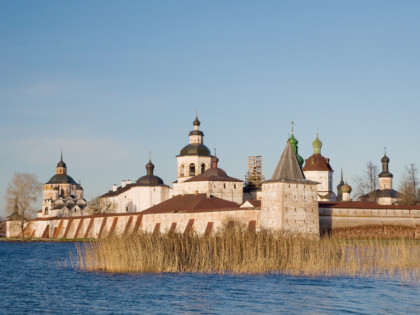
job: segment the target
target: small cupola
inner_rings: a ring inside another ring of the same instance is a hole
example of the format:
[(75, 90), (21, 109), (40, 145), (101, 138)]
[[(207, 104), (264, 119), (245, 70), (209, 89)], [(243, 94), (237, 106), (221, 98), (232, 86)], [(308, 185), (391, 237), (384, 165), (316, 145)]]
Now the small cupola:
[(154, 171), (155, 166), (154, 165), (151, 161), (150, 159), (149, 161), (146, 165), (147, 174), (148, 176), (152, 176)]
[(198, 119), (198, 115), (196, 113), (196, 117), (193, 123), (194, 129), (197, 130), (198, 130), (199, 127), (201, 123), (200, 122)]
[(315, 154), (321, 154), (322, 143), (319, 138), (317, 133), (316, 139), (314, 140), (312, 144), (313, 148), (314, 155)]
[(210, 156), (210, 150), (203, 144), (203, 140), (204, 134), (199, 128), (200, 124), (201, 124), (199, 120), (197, 115), (196, 113), (196, 117), (193, 122), (194, 130), (190, 131), (189, 136), (190, 143), (188, 145), (181, 149), (179, 156), (192, 155), (206, 156)]
[(139, 178), (136, 182), (136, 184), (140, 185), (149, 186), (153, 186), (162, 185), (164, 184), (162, 179), (154, 174), (154, 170), (155, 166), (154, 165), (151, 161), (151, 159), (149, 156), (149, 161), (146, 165), (146, 167), (147, 175), (144, 176)]
[(291, 122), (291, 135), (287, 142), (289, 142), (290, 143), (295, 154), (299, 164), (301, 168), (302, 168), (304, 161), (304, 160), (298, 153), (298, 141), (294, 136), (294, 132), (293, 128), (294, 122)]
[(211, 160), (211, 167), (214, 169), (218, 168), (218, 164), (219, 160), (217, 157), (218, 156), (213, 156)]
[(387, 157), (386, 153), (385, 153), (381, 160), (382, 166), (382, 171), (379, 175), (380, 179), (382, 177), (393, 177), (393, 174), (389, 172), (389, 164), (390, 160), (389, 157)]
[(58, 164), (57, 163), (56, 174), (59, 175), (63, 175), (61, 174), (65, 175), (66, 173), (66, 163), (63, 162), (63, 155), (61, 151), (61, 158)]

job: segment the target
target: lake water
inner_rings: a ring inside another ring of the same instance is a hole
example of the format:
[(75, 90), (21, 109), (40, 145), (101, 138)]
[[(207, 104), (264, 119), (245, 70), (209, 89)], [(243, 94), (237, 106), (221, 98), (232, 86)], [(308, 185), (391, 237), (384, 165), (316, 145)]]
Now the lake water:
[(127, 314), (150, 313), (271, 313), (320, 314), (352, 313), (359, 314), (410, 313), (420, 313), (420, 285), (403, 283), (399, 280), (387, 278), (375, 279), (339, 277), (329, 278), (296, 277), (277, 275), (240, 275), (166, 274), (112, 274), (83, 272), (73, 269), (69, 261), (69, 253), (74, 251), (74, 243), (22, 243), (0, 242), (0, 314), (46, 313), (57, 314)]

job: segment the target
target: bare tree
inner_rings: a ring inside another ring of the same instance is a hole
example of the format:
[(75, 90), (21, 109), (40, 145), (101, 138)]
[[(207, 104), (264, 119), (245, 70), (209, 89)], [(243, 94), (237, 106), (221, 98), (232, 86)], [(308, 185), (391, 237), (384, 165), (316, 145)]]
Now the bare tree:
[(375, 202), (377, 196), (376, 192), (378, 187), (378, 167), (370, 161), (366, 163), (366, 167), (364, 173), (362, 177), (356, 177), (356, 181), (357, 185), (356, 190), (356, 194), (360, 199), (368, 201)]
[(24, 230), (27, 222), (35, 211), (32, 205), (38, 198), (42, 190), (42, 186), (35, 174), (23, 173), (15, 172), (13, 178), (8, 184), (6, 192), (6, 211), (11, 214), (11, 218), (14, 220), (19, 221), (21, 232), (20, 234), (22, 239), (24, 238)]
[(105, 198), (96, 197), (91, 200), (88, 204), (88, 211), (89, 213), (94, 215), (99, 214), (114, 213), (116, 208), (116, 204), (112, 202)]
[(414, 163), (410, 163), (410, 164), (406, 166), (405, 174), (402, 180), (400, 185), (399, 190), (402, 195), (399, 201), (401, 204), (412, 205), (417, 204), (420, 200), (417, 174), (418, 170)]

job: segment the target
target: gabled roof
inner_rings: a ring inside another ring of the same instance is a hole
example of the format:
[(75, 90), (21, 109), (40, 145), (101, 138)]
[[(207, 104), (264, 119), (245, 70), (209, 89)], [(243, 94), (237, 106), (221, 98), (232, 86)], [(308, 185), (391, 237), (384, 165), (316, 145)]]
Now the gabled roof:
[(329, 163), (329, 159), (327, 159), (320, 154), (314, 154), (305, 160), (305, 165), (303, 169), (304, 173), (306, 171), (328, 171), (333, 172), (333, 170), (330, 165)]
[(221, 211), (225, 211), (235, 209), (239, 209), (239, 205), (237, 203), (225, 200), (211, 195), (209, 197), (205, 194), (187, 194), (185, 195), (178, 195), (141, 212), (143, 214), (173, 213), (193, 213), (198, 212)]
[(223, 169), (217, 168), (210, 168), (203, 173), (193, 177), (185, 181), (186, 182), (207, 181), (224, 181), (237, 182), (241, 182), (243, 181), (232, 177), (229, 177)]
[(261, 206), (261, 200), (247, 200), (245, 201), (244, 201), (240, 207), (243, 208), (260, 208)]
[(293, 149), (290, 143), (291, 142), (287, 142), (286, 147), (282, 154), (275, 170), (273, 174), (271, 179), (266, 182), (275, 181), (303, 181), (309, 183), (316, 183), (305, 179), (305, 177), (301, 169)]

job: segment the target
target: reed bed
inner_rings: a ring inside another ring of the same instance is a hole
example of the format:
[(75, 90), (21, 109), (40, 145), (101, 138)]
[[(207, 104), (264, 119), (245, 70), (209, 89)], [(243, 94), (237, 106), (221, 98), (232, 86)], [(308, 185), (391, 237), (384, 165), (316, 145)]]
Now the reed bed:
[(72, 263), (82, 270), (124, 273), (153, 273), (176, 272), (219, 273), (247, 274), (278, 273), (290, 275), (321, 276), (366, 276), (397, 275), (407, 279), (419, 279), (420, 263), (420, 245), (418, 241), (410, 239), (382, 240), (378, 239), (356, 240), (347, 240), (339, 238), (324, 238), (320, 240), (310, 239), (301, 235), (263, 232), (253, 233), (234, 230), (210, 236), (171, 234), (154, 235), (150, 234), (143, 234), (121, 237), (115, 237), (77, 244), (77, 254), (71, 258)]

